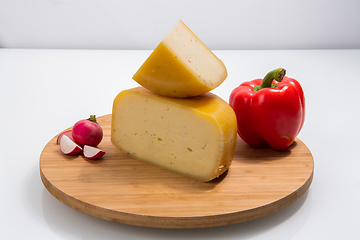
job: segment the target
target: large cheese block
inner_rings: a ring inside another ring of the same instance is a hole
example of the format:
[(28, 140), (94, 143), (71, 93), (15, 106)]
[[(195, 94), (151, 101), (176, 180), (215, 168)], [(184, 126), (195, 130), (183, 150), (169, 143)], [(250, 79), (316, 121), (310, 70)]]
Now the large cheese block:
[(206, 93), (197, 97), (183, 99), (179, 98), (171, 98), (158, 95), (142, 87), (121, 91), (114, 101), (112, 115), (111, 140), (113, 145), (124, 153), (132, 157), (203, 182), (209, 181), (219, 176), (229, 168), (234, 155), (237, 133), (236, 117), (232, 109), (224, 100), (212, 93)]
[(158, 94), (165, 96), (183, 98), (200, 95), (209, 91), (219, 86), (227, 78), (227, 71), (223, 62), (210, 51), (188, 27), (181, 21), (176, 26), (161, 42), (138, 70), (133, 77), (134, 80), (144, 87)]

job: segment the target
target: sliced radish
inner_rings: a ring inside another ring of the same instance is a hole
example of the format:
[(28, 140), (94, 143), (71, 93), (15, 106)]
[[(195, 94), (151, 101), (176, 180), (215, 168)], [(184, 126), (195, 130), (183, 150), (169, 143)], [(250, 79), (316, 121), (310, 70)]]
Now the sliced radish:
[(64, 134), (65, 135), (67, 136), (72, 140), (73, 140), (72, 135), (72, 130), (69, 130), (65, 131), (60, 134), (59, 135), (57, 138), (57, 145), (58, 145), (60, 144), (60, 140)]
[(61, 137), (60, 142), (60, 146), (61, 152), (67, 155), (73, 155), (80, 154), (83, 149), (73, 141), (66, 135), (65, 134)]
[(102, 150), (98, 148), (87, 145), (85, 145), (83, 149), (83, 153), (86, 158), (91, 159), (97, 159), (101, 157), (105, 154), (105, 151)]

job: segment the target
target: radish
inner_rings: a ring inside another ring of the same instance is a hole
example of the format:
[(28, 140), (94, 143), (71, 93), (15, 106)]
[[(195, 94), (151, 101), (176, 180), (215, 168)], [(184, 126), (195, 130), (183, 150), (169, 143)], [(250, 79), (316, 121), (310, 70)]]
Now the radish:
[(60, 142), (60, 146), (61, 152), (67, 155), (73, 155), (80, 154), (83, 149), (73, 141), (66, 135), (65, 134), (61, 137)]
[(105, 151), (102, 150), (98, 148), (87, 145), (85, 145), (83, 149), (83, 154), (86, 158), (91, 159), (97, 159), (101, 157), (105, 154)]
[(88, 119), (81, 120), (75, 123), (72, 130), (72, 136), (75, 142), (76, 143), (81, 146), (87, 145), (95, 147), (102, 141), (103, 135), (103, 131), (101, 127), (97, 122), (96, 119), (96, 115), (90, 115), (90, 118)]
[(73, 140), (72, 135), (72, 130), (69, 130), (65, 131), (58, 135), (60, 136), (57, 137), (57, 141), (56, 142), (58, 146), (60, 144), (60, 140), (63, 135), (69, 136), (68, 137), (72, 140)]

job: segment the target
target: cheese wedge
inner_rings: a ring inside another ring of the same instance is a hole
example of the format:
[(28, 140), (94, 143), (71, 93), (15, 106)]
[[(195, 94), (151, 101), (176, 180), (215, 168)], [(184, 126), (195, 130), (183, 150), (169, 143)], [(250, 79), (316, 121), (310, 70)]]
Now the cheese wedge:
[(134, 75), (133, 79), (141, 85), (151, 91), (164, 96), (183, 98), (200, 95), (209, 91), (219, 86), (227, 78), (227, 71), (225, 66), (222, 61), (217, 58), (181, 20), (166, 38), (165, 37)]
[(225, 172), (229, 167), (234, 156), (237, 134), (237, 128), (236, 117), (232, 109), (224, 100), (212, 93), (206, 93), (200, 96), (186, 99), (164, 97), (151, 92), (142, 87), (121, 91), (113, 102), (111, 137), (112, 144), (121, 151), (129, 156), (189, 177), (204, 182), (210, 181)]

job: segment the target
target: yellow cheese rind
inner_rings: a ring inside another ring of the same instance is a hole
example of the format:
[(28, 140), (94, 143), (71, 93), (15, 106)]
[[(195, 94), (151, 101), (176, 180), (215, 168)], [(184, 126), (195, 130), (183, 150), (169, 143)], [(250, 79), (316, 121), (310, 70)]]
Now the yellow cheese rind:
[(197, 97), (183, 99), (160, 96), (141, 87), (123, 91), (114, 100), (112, 116), (111, 139), (113, 145), (124, 153), (132, 157), (203, 182), (210, 181), (225, 172), (230, 166), (234, 155), (237, 133), (236, 117), (231, 107), (223, 100), (214, 94), (207, 93)]
[(133, 79), (141, 85), (151, 91), (163, 96), (182, 98), (197, 96), (210, 91), (219, 86), (227, 78), (227, 71), (223, 62), (209, 50), (191, 30), (181, 21), (177, 25), (160, 43), (134, 75)]

